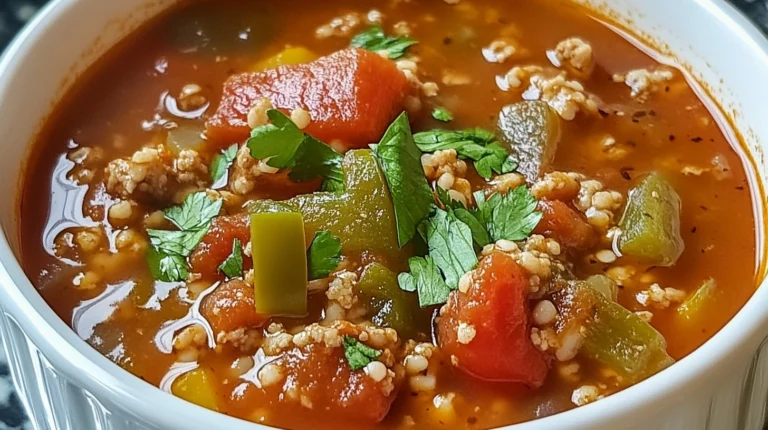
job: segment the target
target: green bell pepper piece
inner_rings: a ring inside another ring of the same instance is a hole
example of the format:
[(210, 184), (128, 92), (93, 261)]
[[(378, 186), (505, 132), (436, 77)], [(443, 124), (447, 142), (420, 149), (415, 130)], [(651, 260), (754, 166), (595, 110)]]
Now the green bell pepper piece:
[(666, 352), (666, 340), (660, 333), (634, 313), (607, 298), (604, 294), (594, 289), (585, 281), (578, 281), (553, 295), (553, 300), (561, 316), (556, 326), (559, 336), (580, 335), (584, 339), (579, 353), (611, 368), (631, 382), (639, 381), (671, 365), (674, 361)]
[(304, 225), (301, 213), (263, 213), (250, 215), (251, 242), (252, 246), (251, 251), (254, 264), (253, 274), (255, 307), (258, 314), (269, 316), (306, 316), (308, 284), (307, 265)]
[(385, 180), (371, 151), (367, 150), (353, 150), (346, 154), (343, 163), (345, 191), (336, 192), (318, 192), (306, 195), (300, 195), (284, 201), (258, 200), (249, 203), (248, 208), (249, 213), (282, 212), (300, 212), (303, 216), (306, 233), (306, 237), (312, 238), (317, 231), (327, 230), (340, 238), (345, 255), (367, 252), (382, 256), (390, 261), (407, 261), (408, 252), (402, 252), (398, 246), (395, 220), (393, 207)]
[(627, 205), (619, 225), (622, 232), (618, 242), (619, 249), (623, 255), (633, 257), (643, 263), (658, 266), (670, 266), (674, 265), (684, 250), (684, 245), (680, 232), (680, 220), (681, 202), (679, 196), (668, 182), (658, 173), (654, 172), (644, 178), (640, 184), (630, 191)]
[(498, 127), (504, 143), (511, 148), (513, 157), (517, 159), (519, 163), (517, 170), (524, 175), (529, 182), (533, 182), (548, 171), (554, 159), (561, 133), (560, 117), (543, 101), (522, 101), (504, 107), (499, 114)]
[(698, 289), (695, 293), (687, 298), (677, 309), (677, 314), (686, 321), (690, 322), (698, 319), (705, 315), (703, 311), (714, 302), (714, 298), (716, 297), (719, 290), (716, 281), (712, 278), (708, 278)]
[(413, 337), (418, 333), (428, 333), (430, 321), (428, 313), (423, 312), (420, 308), (417, 296), (401, 289), (398, 283), (397, 274), (379, 263), (372, 263), (365, 268), (357, 284), (362, 301), (368, 305), (370, 321), (379, 326), (392, 328), (405, 337)]

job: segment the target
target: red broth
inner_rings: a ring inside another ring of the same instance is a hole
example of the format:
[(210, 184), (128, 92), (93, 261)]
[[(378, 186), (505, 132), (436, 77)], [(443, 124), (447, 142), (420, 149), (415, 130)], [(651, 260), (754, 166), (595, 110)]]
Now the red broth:
[[(212, 292), (214, 282), (225, 280), (215, 269), (230, 252), (234, 235), (249, 241), (246, 218), (235, 219), (249, 200), (281, 200), (318, 191), (319, 181), (298, 184), (251, 159), (259, 174), (239, 177), (232, 166), (228, 184), (217, 194), (224, 202), (217, 235), (207, 237), (212, 246), (192, 256), (191, 276), (183, 282), (155, 281), (147, 261), (150, 244), (147, 229), (173, 229), (159, 211), (181, 203), (188, 194), (212, 187), (208, 168), (221, 149), (246, 140), (237, 133), (214, 139), (209, 124), (222, 103), (224, 83), (233, 76), (296, 62), (305, 63), (347, 48), (351, 38), (379, 20), (386, 34), (406, 34), (416, 42), (398, 62), (400, 72), (378, 56), (359, 50), (349, 70), (371, 69), (355, 81), (359, 106), (387, 104), (387, 109), (358, 110), (359, 123), (330, 118), (325, 133), (348, 138), (325, 141), (338, 151), (375, 142), (398, 111), (408, 110), (412, 130), (483, 128), (494, 131), (501, 108), (528, 98), (537, 78), (542, 100), (550, 87), (541, 81), (562, 77), (572, 99), (584, 95), (595, 104), (549, 101), (560, 128), (559, 145), (547, 172), (575, 172), (576, 194), (597, 183), (605, 198), (617, 197), (604, 225), (595, 214), (595, 198), (579, 209), (578, 196), (564, 188), (565, 197), (543, 191), (543, 198), (568, 209), (555, 215), (563, 231), (543, 228), (553, 267), (564, 265), (577, 280), (603, 273), (618, 284), (618, 304), (647, 320), (666, 340), (666, 353), (678, 361), (716, 333), (753, 294), (759, 263), (753, 201), (741, 142), (729, 141), (710, 112), (717, 109), (698, 98), (680, 71), (658, 63), (585, 9), (555, 0), (520, 1), (462, 0), (454, 5), (439, 1), (302, 1), (290, 7), (276, 2), (228, 0), (186, 2), (142, 27), (98, 62), (58, 106), (40, 133), (25, 178), (21, 212), (24, 269), (49, 304), (85, 341), (135, 376), (208, 408), (244, 419), (288, 428), (336, 428), (340, 423), (357, 428), (484, 428), (511, 424), (550, 415), (619, 391), (636, 381), (581, 350), (575, 357), (557, 358), (564, 338), (558, 325), (567, 318), (555, 297), (554, 279), (543, 276), (541, 293), (530, 292), (524, 303), (498, 298), (485, 310), (506, 316), (504, 306), (520, 306), (534, 357), (544, 356), (546, 376), (540, 383), (491, 382), (466, 373), (467, 366), (444, 351), (440, 338), (439, 306), (410, 309), (410, 327), (394, 333), (375, 327), (358, 283), (352, 290), (356, 302), (337, 323), (330, 323), (346, 297), (312, 292), (306, 318), (254, 318), (247, 270), (253, 266), (246, 254), (242, 280), (226, 282), (236, 305), (220, 308), (203, 300), (203, 315), (216, 315), (215, 327), (230, 327), (222, 338), (167, 325), (184, 318), (203, 296), (223, 297), (224, 286)], [(685, 249), (674, 265), (663, 267), (616, 255), (606, 234), (619, 223), (629, 191), (651, 172), (660, 172), (681, 198), (680, 232)], [(372, 377), (374, 370), (350, 370), (339, 342), (283, 349), (267, 344), (277, 336), (294, 336), (313, 323), (324, 322), (320, 329), (366, 341), (380, 335), (389, 387)], [(453, 175), (448, 187), (472, 207), (472, 191), (503, 192), (498, 182), (522, 182), (520, 175), (487, 181), (476, 173), (472, 161), (449, 159), (440, 165), (437, 155), (422, 158), (430, 185), (439, 183), (438, 164)], [(343, 254), (343, 262), (326, 281), (311, 281), (309, 290), (340, 287), (344, 271), (357, 282), (372, 262), (384, 262), (394, 273), (407, 271), (406, 258), (422, 251), (405, 247), (396, 258), (382, 257), (375, 249)], [(574, 36), (590, 46), (589, 67), (553, 66), (547, 53)], [(681, 317), (680, 305), (711, 278), (718, 292), (689, 319)], [(479, 345), (480, 366), (494, 366), (520, 351), (503, 343), (498, 351)], [(268, 362), (277, 366), (277, 385), (266, 388), (258, 371)], [(133, 183), (116, 174), (115, 163), (122, 158), (128, 170), (142, 166)], [(511, 268), (495, 287), (504, 292), (519, 286)], [(445, 124), (431, 117), (434, 107), (445, 107), (455, 119)], [(539, 326), (532, 320), (547, 319), (544, 301), (556, 304), (557, 318)], [(482, 264), (505, 243), (477, 252)], [(320, 129), (318, 111), (310, 107), (312, 133)], [(212, 276), (197, 276), (201, 264), (212, 268)], [(626, 74), (633, 70), (647, 70), (654, 78)], [(468, 323), (471, 338), (487, 334)], [(633, 95), (632, 82), (651, 79)], [(322, 110), (333, 96), (326, 94), (315, 107)], [(336, 78), (314, 75), (321, 87)], [(520, 249), (535, 249), (535, 242), (518, 241)], [(174, 141), (195, 154), (173, 150)], [(574, 236), (582, 226), (587, 237)], [(522, 277), (539, 276), (529, 269)]]

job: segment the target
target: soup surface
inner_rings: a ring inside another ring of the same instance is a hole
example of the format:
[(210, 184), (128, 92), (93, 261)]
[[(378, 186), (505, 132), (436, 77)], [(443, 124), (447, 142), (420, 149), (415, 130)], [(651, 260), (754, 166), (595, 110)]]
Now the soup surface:
[(719, 330), (752, 295), (758, 263), (752, 197), (738, 143), (729, 141), (679, 69), (657, 62), (587, 11), (563, 1), (421, 0), (286, 2), (225, 0), (185, 2), (135, 33), (96, 65), (55, 111), (41, 133), (28, 168), (21, 209), (24, 268), (47, 301), (92, 346), (137, 377), (199, 405), (247, 420), (291, 428), (489, 428), (555, 414), (615, 393), (679, 361)]

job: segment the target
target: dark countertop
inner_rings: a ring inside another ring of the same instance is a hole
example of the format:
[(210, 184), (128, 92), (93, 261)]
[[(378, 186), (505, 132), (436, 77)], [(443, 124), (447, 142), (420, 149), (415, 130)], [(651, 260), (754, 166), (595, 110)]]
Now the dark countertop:
[[(33, 430), (32, 426), (26, 419), (20, 402), (16, 395), (11, 381), (4, 351), (0, 347), (0, 430)], [(24, 23), (32, 17), (41, 6), (45, 4), (48, 0), (0, 0), (0, 46), (6, 46)], [(768, 0), (729, 0), (742, 10), (760, 26), (764, 33), (768, 34)]]

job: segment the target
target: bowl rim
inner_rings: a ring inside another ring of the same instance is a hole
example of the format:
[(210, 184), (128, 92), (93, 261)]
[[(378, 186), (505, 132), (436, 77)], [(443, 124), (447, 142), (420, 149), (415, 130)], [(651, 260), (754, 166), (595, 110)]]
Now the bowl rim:
[[(136, 377), (98, 352), (76, 334), (47, 304), (22, 269), (8, 242), (7, 233), (3, 227), (0, 239), (0, 294), (8, 298), (1, 303), (6, 317), (14, 321), (53, 367), (94, 395), (98, 401), (105, 398), (139, 420), (166, 428), (187, 428), (208, 424), (234, 429), (250, 429), (266, 427), (203, 408), (183, 400)], [(686, 365), (675, 365), (643, 381), (598, 402), (553, 415), (509, 426), (517, 430), (530, 430), (536, 428), (585, 428), (597, 424), (618, 424), (636, 417), (641, 411), (670, 402), (681, 394), (704, 384), (703, 380), (726, 357), (753, 352), (768, 333), (768, 314), (762, 310), (768, 305), (768, 280), (763, 279), (750, 298), (729, 322), (705, 343), (681, 360)], [(0, 58), (0, 99), (8, 92), (9, 76), (17, 75), (28, 54), (38, 48), (34, 36), (48, 31), (54, 22), (77, 7), (79, 2), (71, 0), (52, 0), (18, 33)], [(724, 0), (691, 0), (716, 20), (725, 24), (768, 69), (768, 39), (743, 13)], [(13, 356), (6, 341), (4, 347), (10, 361)], [(758, 180), (765, 184), (768, 180), (757, 174)], [(168, 408), (173, 408), (174, 413), (168, 414)]]

